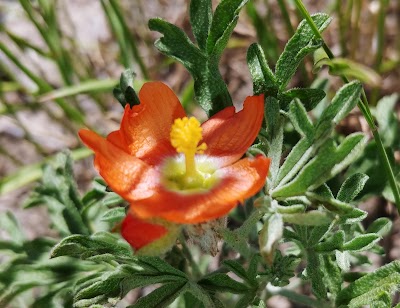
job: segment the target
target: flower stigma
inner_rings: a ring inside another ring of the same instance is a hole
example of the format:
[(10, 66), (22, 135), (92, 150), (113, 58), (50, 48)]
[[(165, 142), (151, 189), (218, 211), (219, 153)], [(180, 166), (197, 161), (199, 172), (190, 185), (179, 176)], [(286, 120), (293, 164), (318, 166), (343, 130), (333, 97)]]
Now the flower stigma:
[(198, 120), (193, 117), (176, 118), (172, 126), (170, 134), (170, 140), (172, 145), (178, 153), (182, 153), (183, 157), (167, 161), (163, 168), (163, 172), (166, 186), (172, 190), (187, 191), (207, 189), (214, 185), (216, 180), (212, 175), (216, 169), (211, 167), (209, 163), (205, 162), (204, 159), (196, 159), (196, 154), (203, 154), (207, 147), (206, 143), (199, 144), (202, 139), (202, 129)]

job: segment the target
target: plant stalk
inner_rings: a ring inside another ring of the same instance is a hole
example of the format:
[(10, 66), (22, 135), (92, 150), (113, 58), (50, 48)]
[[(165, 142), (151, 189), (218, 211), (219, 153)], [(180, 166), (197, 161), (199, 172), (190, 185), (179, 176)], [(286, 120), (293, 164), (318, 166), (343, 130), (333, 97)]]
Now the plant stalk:
[[(368, 105), (368, 101), (364, 89), (362, 92), (362, 98), (358, 101), (358, 106), (366, 120), (371, 130), (376, 143), (378, 148), (379, 155), (384, 166), (394, 197), (396, 206), (399, 213), (400, 213), (400, 192), (395, 179), (394, 173), (389, 160), (387, 153), (384, 148), (383, 144), (376, 125)], [(295, 0), (295, 4), (306, 20), (314, 33), (315, 36), (323, 42), (322, 46), (324, 50), (330, 59), (334, 59), (335, 58), (332, 52), (323, 39), (321, 34), (301, 0)], [(341, 78), (346, 83), (350, 82), (346, 76), (342, 75)]]

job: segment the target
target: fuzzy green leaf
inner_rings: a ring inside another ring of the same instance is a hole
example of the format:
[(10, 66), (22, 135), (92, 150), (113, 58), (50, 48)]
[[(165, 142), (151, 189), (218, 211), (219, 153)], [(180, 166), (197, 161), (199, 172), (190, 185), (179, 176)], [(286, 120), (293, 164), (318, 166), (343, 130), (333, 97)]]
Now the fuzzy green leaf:
[(292, 100), (296, 98), (300, 100), (307, 112), (315, 108), (320, 101), (327, 95), (322, 89), (314, 88), (293, 88), (279, 94), (278, 98), (279, 98), (281, 105), (281, 109), (286, 110)]
[(276, 96), (278, 89), (278, 85), (274, 75), (268, 64), (263, 51), (260, 45), (254, 42), (249, 48), (247, 54), (247, 63), (252, 77), (253, 83), (253, 94), (257, 95), (265, 93), (269, 96)]
[(394, 261), (377, 269), (373, 272), (362, 277), (353, 282), (339, 293), (335, 304), (338, 306), (342, 305), (354, 308), (369, 304), (380, 297), (383, 292), (391, 294), (397, 290), (400, 283), (400, 261)]
[(219, 4), (215, 10), (209, 34), (207, 40), (207, 54), (215, 57), (219, 57), (226, 45), (233, 30), (237, 23), (239, 17), (239, 13), (241, 9), (249, 0), (222, 0)]
[(328, 238), (324, 241), (315, 246), (315, 251), (318, 252), (331, 252), (335, 250), (342, 250), (342, 247), (344, 243), (345, 237), (345, 235), (344, 231), (340, 230), (339, 231), (334, 233), (331, 237)]
[(192, 28), (193, 33), (199, 46), (201, 50), (205, 51), (206, 50), (208, 34), (211, 26), (212, 18), (212, 5), (211, 0), (191, 0), (190, 3), (190, 21)]
[(293, 125), (296, 130), (301, 136), (311, 140), (313, 138), (314, 134), (314, 128), (310, 118), (308, 116), (306, 110), (299, 100), (295, 99), (290, 105), (288, 114), (291, 121)]
[(271, 163), (269, 172), (269, 176), (271, 183), (271, 188), (275, 187), (277, 177), (279, 170), (280, 160), (282, 152), (283, 138), (283, 130), (284, 122), (283, 118), (280, 114), (279, 107), (279, 101), (271, 96), (266, 97), (266, 117), (269, 146), (269, 148), (267, 156), (271, 159)]
[(375, 233), (382, 237), (388, 235), (390, 232), (393, 224), (391, 220), (388, 218), (384, 217), (380, 217), (372, 222), (370, 226), (367, 228), (366, 233)]
[(327, 212), (324, 212), (316, 210), (313, 210), (305, 213), (287, 214), (282, 214), (282, 217), (284, 222), (294, 224), (308, 226), (316, 226), (330, 224), (332, 221), (334, 217)]
[(198, 283), (201, 287), (207, 290), (221, 292), (228, 292), (236, 294), (244, 293), (248, 292), (249, 288), (244, 284), (235, 280), (234, 280), (227, 275), (222, 273), (213, 273), (201, 279)]
[(139, 308), (158, 307), (163, 308), (161, 307), (166, 307), (174, 301), (180, 294), (186, 290), (186, 282), (178, 281), (180, 282), (173, 282), (165, 284), (155, 290), (149, 294), (141, 298), (133, 305), (128, 306), (127, 308)]
[(317, 154), (299, 173), (292, 181), (285, 185), (277, 187), (272, 193), (272, 197), (284, 197), (301, 195), (307, 191), (315, 189), (333, 177), (349, 165), (353, 161), (354, 161), (361, 152), (365, 145), (366, 141), (365, 137), (362, 134), (356, 133), (346, 137), (339, 147), (336, 148), (332, 140), (326, 141)]
[(359, 235), (354, 238), (348, 242), (344, 243), (342, 249), (356, 252), (368, 250), (370, 248), (376, 243), (380, 240), (380, 236), (376, 234), (372, 233), (368, 233), (370, 234), (365, 234)]
[(126, 214), (126, 212), (125, 208), (121, 207), (116, 207), (118, 208), (112, 208), (105, 212), (101, 218), (101, 221), (105, 221), (111, 223), (116, 223), (121, 221), (125, 218)]
[(149, 29), (160, 32), (163, 36), (155, 42), (155, 46), (163, 53), (172, 58), (182, 63), (191, 74), (194, 80), (194, 88), (197, 101), (204, 110), (210, 116), (228, 106), (232, 106), (232, 101), (226, 85), (222, 78), (218, 68), (218, 58), (209, 56), (205, 54), (193, 44), (184, 32), (179, 28), (161, 19), (151, 19), (149, 22)]
[[(285, 89), (290, 80), (303, 58), (309, 53), (319, 48), (322, 43), (315, 41), (315, 37), (311, 28), (304, 19), (299, 25), (295, 33), (286, 45), (284, 50), (277, 62), (276, 66), (275, 75), (281, 90)], [(312, 16), (313, 20), (320, 31), (321, 32), (327, 27), (331, 20), (331, 19), (328, 15), (319, 13)]]
[(0, 214), (0, 225), (1, 231), (5, 231), (12, 239), (12, 243), (18, 246), (22, 245), (25, 239), (25, 237), (21, 229), (20, 228), (19, 224), (14, 215), (9, 211), (4, 212)]
[(282, 215), (276, 213), (269, 216), (266, 220), (262, 229), (259, 233), (259, 240), (260, 252), (263, 257), (268, 264), (272, 264), (273, 262), (276, 248), (283, 235), (283, 229), (284, 225)]
[(300, 170), (311, 158), (315, 150), (315, 146), (313, 145), (311, 141), (306, 138), (302, 138), (292, 149), (283, 164), (280, 168), (277, 178), (277, 182), (278, 186), (282, 186), (291, 180)]
[(324, 138), (325, 136), (329, 135), (333, 128), (335, 126), (356, 106), (360, 96), (362, 89), (361, 83), (357, 81), (353, 81), (345, 85), (337, 92), (330, 105), (325, 110), (322, 114), (316, 127), (316, 139)]
[(65, 238), (52, 249), (51, 258), (54, 258), (62, 256), (69, 256), (77, 258), (86, 259), (98, 255), (107, 254), (114, 255), (123, 258), (131, 258), (133, 252), (129, 245), (124, 241), (106, 232), (98, 232), (91, 236), (79, 235), (72, 235)]
[(369, 178), (367, 175), (360, 173), (356, 173), (351, 176), (345, 180), (345, 181), (342, 185), (337, 195), (337, 199), (344, 202), (351, 202), (361, 191)]
[(323, 281), (324, 275), (321, 266), (322, 257), (313, 250), (307, 250), (306, 255), (307, 253), (307, 276), (311, 279), (312, 291), (318, 299), (326, 299), (327, 293), (326, 287)]

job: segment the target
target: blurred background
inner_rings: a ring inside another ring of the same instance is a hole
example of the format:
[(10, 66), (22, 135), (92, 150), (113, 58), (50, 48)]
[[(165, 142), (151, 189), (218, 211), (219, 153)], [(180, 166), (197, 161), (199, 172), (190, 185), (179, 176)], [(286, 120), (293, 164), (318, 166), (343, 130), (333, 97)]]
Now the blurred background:
[[(122, 0), (19, 0), (0, 0), (0, 211), (12, 210), (29, 238), (53, 234), (48, 226), (45, 208), (22, 209), (21, 205), (41, 175), (41, 164), (62, 150), (70, 149), (76, 161), (75, 174), (80, 190), (86, 190), (96, 173), (93, 169), (89, 151), (83, 147), (77, 136), (78, 128), (88, 127), (104, 135), (118, 127), (123, 108), (112, 96), (112, 90), (125, 68), (132, 68), (137, 74), (135, 89), (140, 89), (141, 84), (147, 80), (161, 80), (168, 84), (178, 95), (189, 111), (196, 112), (192, 79), (184, 67), (159, 53), (152, 44), (160, 36), (147, 28), (149, 18), (160, 17), (182, 28), (192, 37), (188, 16), (188, 1)], [(333, 17), (332, 23), (324, 33), (325, 40), (336, 56), (352, 60), (362, 65), (361, 70), (366, 77), (366, 92), (372, 107), (382, 96), (400, 92), (400, 1), (392, 0), (324, 0), (303, 2), (310, 13), (325, 12)], [(245, 97), (252, 94), (252, 83), (246, 63), (246, 51), (251, 42), (259, 42), (265, 51), (269, 63), (273, 67), (287, 42), (302, 18), (291, 0), (267, 1), (254, 0), (247, 4), (222, 59), (220, 68), (234, 101), (240, 104)], [(305, 87), (329, 75), (326, 69), (313, 74), (313, 60), (310, 56), (300, 68), (290, 87)], [(367, 200), (363, 205), (371, 214), (370, 219), (380, 216), (395, 216), (395, 211), (383, 197), (376, 196)], [(343, 135), (355, 131), (363, 131), (369, 134), (368, 127), (358, 111), (354, 111), (338, 128)], [(399, 231), (397, 226), (386, 246), (392, 252), (387, 258), (398, 258), (400, 253), (392, 248), (399, 246), (394, 235)], [(329, 77), (328, 97), (343, 84), (339, 77)], [(400, 160), (398, 146), (394, 154), (398, 164)], [(400, 113), (398, 99), (396, 113)]]

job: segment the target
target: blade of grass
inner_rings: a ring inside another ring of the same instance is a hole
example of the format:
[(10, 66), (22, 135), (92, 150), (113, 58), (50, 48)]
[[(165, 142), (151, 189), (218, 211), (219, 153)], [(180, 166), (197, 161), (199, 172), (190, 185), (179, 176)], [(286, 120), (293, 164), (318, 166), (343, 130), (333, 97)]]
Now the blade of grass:
[[(358, 106), (367, 122), (373, 134), (376, 143), (378, 148), (379, 155), (384, 166), (386, 174), (388, 178), (395, 200), (395, 204), (399, 213), (400, 213), (400, 193), (399, 188), (397, 185), (393, 170), (390, 163), (386, 150), (385, 150), (376, 125), (375, 124), (373, 117), (369, 108), (368, 101), (364, 89), (362, 92), (362, 97), (359, 102)], [(294, 0), (297, 7), (307, 21), (313, 31), (315, 36), (323, 42), (322, 46), (330, 59), (335, 58), (332, 52), (325, 42), (322, 36), (307, 10), (301, 0)], [(341, 76), (342, 80), (346, 83), (350, 82), (346, 76)]]
[(31, 2), (28, 0), (19, 0), (20, 3), (28, 17), (35, 26), (48, 46), (53, 58), (57, 65), (64, 82), (67, 84), (72, 84), (73, 69), (69, 59), (68, 53), (63, 49), (60, 37), (60, 33), (55, 12), (55, 4), (48, 1), (44, 1), (42, 0), (38, 2), (41, 7), (41, 9), (43, 16), (39, 15), (34, 9)]
[[(19, 61), (19, 59), (0, 41), (0, 49), (7, 57), (10, 60), (26, 75), (37, 85), (39, 89), (39, 93), (50, 92), (52, 88), (46, 81), (40, 78)], [(56, 102), (62, 109), (69, 118), (80, 124), (84, 124), (84, 118), (80, 111), (73, 106), (60, 99), (57, 99)], [(51, 115), (53, 113), (48, 113)]]
[(147, 69), (139, 53), (138, 49), (136, 45), (136, 42), (133, 36), (130, 32), (126, 22), (124, 18), (120, 7), (117, 1), (115, 0), (109, 0), (110, 3), (122, 27), (125, 39), (128, 43), (130, 47), (133, 56), (135, 60), (139, 66), (141, 71), (144, 78), (145, 79), (149, 79), (149, 77)]
[(51, 100), (73, 96), (79, 94), (91, 92), (106, 92), (114, 88), (119, 81), (116, 79), (105, 79), (103, 80), (88, 80), (81, 83), (77, 85), (70, 86), (62, 88), (48, 92), (38, 97), (38, 101), (42, 103), (43, 102)]
[[(42, 162), (22, 167), (16, 172), (1, 179), (0, 180), (0, 196), (15, 190), (33, 182), (41, 178), (43, 173), (42, 168), (43, 164), (52, 159), (55, 156), (51, 156), (42, 161)], [(89, 156), (93, 153), (90, 149), (84, 148), (80, 148), (71, 151), (71, 155), (74, 160), (79, 160), (85, 158)]]
[[(380, 6), (378, 16), (377, 27), (376, 40), (377, 48), (375, 58), (374, 68), (377, 72), (381, 72), (381, 67), (383, 60), (384, 51), (385, 29), (385, 22), (386, 16), (389, 0), (380, 0)], [(374, 87), (371, 93), (371, 104), (376, 106), (380, 92), (380, 87)]]
[(293, 36), (293, 35), (295, 31), (291, 23), (289, 14), (285, 0), (278, 0), (278, 4), (280, 8), (285, 24), (289, 37)]
[(106, 0), (101, 0), (102, 7), (106, 15), (111, 28), (118, 42), (120, 50), (121, 61), (124, 67), (129, 68), (133, 66), (131, 61), (129, 48), (125, 39), (124, 30), (116, 13), (111, 4)]

